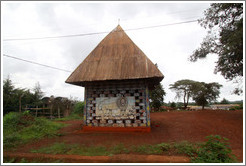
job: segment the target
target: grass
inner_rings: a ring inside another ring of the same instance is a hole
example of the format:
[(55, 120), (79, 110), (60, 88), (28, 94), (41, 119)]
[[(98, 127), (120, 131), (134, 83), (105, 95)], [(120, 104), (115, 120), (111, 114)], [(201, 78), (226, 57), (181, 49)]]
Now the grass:
[(192, 156), (196, 153), (198, 148), (200, 145), (200, 143), (193, 144), (189, 142), (185, 141), (183, 141), (179, 143), (174, 143), (173, 146), (177, 153), (180, 154), (186, 154), (190, 156)]
[(12, 112), (4, 116), (3, 121), (3, 145), (4, 149), (9, 149), (14, 148), (20, 145), (31, 141), (40, 139), (44, 137), (50, 137), (57, 136), (57, 130), (65, 126), (65, 124), (57, 123), (58, 122), (53, 122), (47, 119), (38, 117), (39, 118), (36, 118), (28, 114), (18, 113)]
[(130, 153), (145, 154), (149, 155), (150, 154), (157, 154), (157, 155), (166, 153), (170, 150), (178, 154), (185, 154), (190, 153), (194, 151), (195, 150), (191, 148), (196, 145), (191, 144), (189, 144), (193, 146), (187, 148), (184, 143), (178, 143), (172, 144), (174, 143), (167, 144), (169, 143), (164, 143), (153, 145), (144, 145), (134, 146), (127, 148), (122, 144), (119, 144), (111, 147), (99, 146), (88, 146), (75, 144), (55, 143), (53, 145), (45, 147), (38, 149), (31, 150), (31, 152), (36, 153), (58, 154), (72, 154), (90, 156), (114, 155), (117, 154), (126, 154)]
[(102, 146), (98, 146), (88, 147), (84, 145), (72, 144), (58, 143), (56, 143), (50, 146), (46, 147), (45, 147), (35, 150), (31, 150), (32, 153), (39, 153), (56, 154), (73, 154), (89, 156), (100, 156), (109, 155), (110, 153), (111, 152), (107, 151), (107, 148)]
[(30, 151), (36, 153), (61, 154), (69, 154), (89, 156), (110, 156), (118, 154), (124, 154), (133, 153), (151, 155), (162, 155), (169, 154), (175, 155), (179, 154), (184, 155), (191, 157), (191, 162), (198, 163), (230, 163), (237, 162), (235, 156), (231, 154), (231, 150), (229, 146), (226, 138), (222, 138), (216, 135), (215, 136), (211, 135), (211, 136), (207, 137), (208, 141), (201, 143), (192, 143), (185, 141), (177, 143), (164, 143), (152, 145), (144, 145), (134, 146), (126, 148), (123, 144), (119, 144), (111, 147), (99, 146), (90, 146), (74, 144), (56, 143), (50, 146), (38, 149)]
[(25, 158), (21, 158), (19, 159), (15, 158), (11, 158), (3, 157), (3, 163), (64, 163), (64, 160), (62, 159), (56, 159), (58, 160), (50, 159), (46, 159), (40, 158), (28, 160)]

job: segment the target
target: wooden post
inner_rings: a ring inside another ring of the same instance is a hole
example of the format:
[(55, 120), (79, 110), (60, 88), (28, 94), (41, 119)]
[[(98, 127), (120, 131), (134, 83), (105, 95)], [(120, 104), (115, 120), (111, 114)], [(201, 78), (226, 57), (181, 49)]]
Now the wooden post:
[(19, 111), (21, 114), (21, 99), (24, 95), (23, 93), (21, 96), (20, 94), (19, 101)]
[(60, 107), (58, 105), (58, 117), (60, 120)]
[(37, 118), (37, 114), (38, 106), (36, 106), (36, 116)]
[(19, 113), (21, 113), (21, 95), (19, 98)]

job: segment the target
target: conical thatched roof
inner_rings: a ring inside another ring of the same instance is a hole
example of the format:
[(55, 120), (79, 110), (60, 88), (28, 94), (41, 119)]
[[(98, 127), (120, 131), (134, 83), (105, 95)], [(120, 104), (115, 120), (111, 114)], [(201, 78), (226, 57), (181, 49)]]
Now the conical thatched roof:
[(118, 80), (141, 79), (149, 79), (154, 78), (160, 81), (164, 78), (163, 74), (157, 68), (148, 58), (134, 43), (127, 35), (121, 27), (119, 24), (115, 29), (108, 34), (97, 46), (86, 58), (74, 71), (68, 78), (65, 83), (69, 83), (77, 85), (82, 85), (86, 82), (101, 81)]

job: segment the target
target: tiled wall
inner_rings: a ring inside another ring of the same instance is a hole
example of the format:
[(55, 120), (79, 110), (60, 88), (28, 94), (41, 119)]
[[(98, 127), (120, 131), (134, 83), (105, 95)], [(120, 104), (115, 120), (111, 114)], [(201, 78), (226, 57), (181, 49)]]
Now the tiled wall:
[[(142, 85), (128, 86), (124, 85), (122, 86), (118, 86), (114, 86), (108, 87), (104, 86), (94, 87), (85, 87), (85, 94), (86, 102), (85, 106), (84, 115), (85, 125), (89, 126), (104, 127), (150, 127), (149, 101), (149, 97), (148, 90), (147, 86)], [(119, 107), (119, 102), (122, 98), (127, 101), (127, 107)]]

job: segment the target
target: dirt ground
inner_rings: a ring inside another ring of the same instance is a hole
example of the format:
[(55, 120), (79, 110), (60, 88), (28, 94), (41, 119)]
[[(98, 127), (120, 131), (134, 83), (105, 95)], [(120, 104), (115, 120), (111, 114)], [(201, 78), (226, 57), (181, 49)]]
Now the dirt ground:
[(70, 124), (70, 125), (60, 130), (61, 136), (54, 138), (47, 138), (24, 145), (16, 149), (15, 152), (22, 153), (30, 152), (30, 150), (53, 144), (55, 142), (63, 142), (71, 144), (84, 144), (90, 146), (102, 145), (105, 146), (113, 146), (122, 143), (126, 146), (150, 144), (156, 144), (164, 142), (178, 142), (182, 141), (197, 142), (205, 141), (205, 137), (211, 135), (219, 135), (228, 138), (233, 152), (241, 163), (243, 160), (243, 110), (232, 111), (216, 110), (205, 110), (203, 111), (175, 111), (167, 112), (151, 113), (151, 132), (147, 133), (137, 132), (120, 132), (116, 133), (112, 132), (79, 132), (82, 128), (82, 121), (78, 120), (63, 122)]

